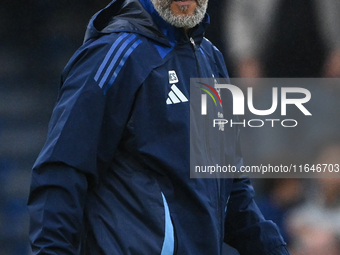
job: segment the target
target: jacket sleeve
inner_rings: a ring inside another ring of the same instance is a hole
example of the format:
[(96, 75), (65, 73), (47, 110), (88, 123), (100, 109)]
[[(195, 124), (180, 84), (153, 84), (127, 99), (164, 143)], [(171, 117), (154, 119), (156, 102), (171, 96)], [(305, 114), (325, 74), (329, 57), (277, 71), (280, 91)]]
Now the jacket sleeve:
[[(276, 224), (271, 221), (265, 219), (254, 201), (255, 192), (249, 178), (245, 178), (241, 173), (238, 177), (233, 180), (233, 185), (228, 203), (226, 220), (225, 221), (225, 242), (238, 250), (241, 255), (255, 254), (268, 255), (290, 255), (286, 248), (286, 244), (283, 239)], [(243, 165), (243, 161), (239, 137), (240, 128), (236, 128), (236, 135), (235, 166), (239, 168)]]
[(95, 185), (100, 177), (99, 171), (109, 162), (118, 143), (134, 99), (134, 89), (119, 81), (119, 86), (113, 85), (107, 93), (103, 93), (104, 86), (100, 87), (94, 77), (101, 72), (104, 61), (109, 57), (108, 53), (112, 43), (106, 43), (104, 39), (93, 43), (89, 42), (76, 53), (64, 70), (58, 99), (51, 117), (47, 139), (45, 144), (33, 168), (30, 192), (28, 203), (28, 208), (30, 212), (30, 238), (33, 254), (53, 254), (57, 255), (78, 254), (82, 237), (83, 223), (83, 211), (86, 200), (87, 191), (91, 185)]
[(286, 248), (286, 244), (283, 239), (276, 224), (271, 221), (265, 219), (254, 201), (254, 190), (248, 178), (239, 178), (234, 180), (233, 187), (228, 204), (228, 208), (225, 226), (225, 242), (238, 250), (241, 255), (253, 254), (270, 255), (288, 255), (289, 253)]

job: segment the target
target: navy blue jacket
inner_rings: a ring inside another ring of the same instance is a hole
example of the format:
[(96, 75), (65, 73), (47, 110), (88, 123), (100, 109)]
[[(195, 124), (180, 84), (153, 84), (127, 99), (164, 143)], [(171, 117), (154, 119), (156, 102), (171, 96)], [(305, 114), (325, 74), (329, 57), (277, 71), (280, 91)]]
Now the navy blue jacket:
[[(203, 36), (209, 17), (205, 17), (204, 21), (186, 34), (184, 30), (172, 27), (157, 14), (149, 0), (115, 0), (92, 18), (87, 30), (84, 43), (74, 55), (63, 71), (59, 96), (51, 118), (47, 140), (33, 168), (29, 201), (30, 219), (30, 236), (33, 254), (150, 255), (167, 255), (171, 254), (190, 255), (219, 255), (224, 241), (235, 247), (242, 254), (289, 254), (275, 224), (264, 219), (253, 200), (254, 192), (248, 179), (210, 179), (190, 178), (189, 170), (190, 158), (190, 91), (189, 86), (191, 77), (227, 77), (227, 72), (221, 53)], [(222, 151), (223, 164), (242, 165), (237, 128), (231, 128), (223, 134), (221, 146), (212, 150)], [(204, 152), (212, 148), (213, 142), (197, 141), (202, 163), (210, 164), (214, 161)], [(225, 95), (226, 100), (225, 117), (231, 115), (231, 95)], [(204, 128), (199, 131), (192, 127), (192, 132), (198, 132), (198, 137), (205, 137)]]

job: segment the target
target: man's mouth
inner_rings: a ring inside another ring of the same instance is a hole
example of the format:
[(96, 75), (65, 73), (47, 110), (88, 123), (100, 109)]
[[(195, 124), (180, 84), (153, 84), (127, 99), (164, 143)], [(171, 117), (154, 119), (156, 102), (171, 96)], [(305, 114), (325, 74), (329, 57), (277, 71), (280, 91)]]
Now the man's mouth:
[(195, 2), (195, 0), (173, 0), (171, 1), (175, 2), (180, 5), (190, 5), (190, 4)]

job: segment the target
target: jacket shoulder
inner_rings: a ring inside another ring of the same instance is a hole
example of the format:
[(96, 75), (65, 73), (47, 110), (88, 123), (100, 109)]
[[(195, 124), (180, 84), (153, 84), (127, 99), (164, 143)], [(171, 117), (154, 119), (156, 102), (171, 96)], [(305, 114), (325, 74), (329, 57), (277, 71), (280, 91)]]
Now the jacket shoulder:
[(114, 58), (117, 59), (124, 56), (126, 57), (131, 55), (137, 47), (145, 47), (147, 39), (139, 35), (133, 33), (123, 32), (119, 32), (115, 33), (105, 34), (99, 37), (90, 39), (85, 42), (74, 54), (64, 69), (64, 73), (70, 70), (77, 63), (91, 60), (92, 65), (94, 60), (101, 61), (109, 62), (110, 58)]
[(134, 84), (141, 83), (152, 69), (154, 64), (158, 62), (157, 59), (162, 60), (153, 46), (149, 42), (149, 40), (145, 37), (136, 33), (126, 32), (116, 32), (114, 33), (106, 34), (96, 38), (92, 38), (82, 45), (73, 56), (63, 71), (62, 82), (63, 82), (71, 75), (73, 71), (78, 69), (78, 74), (80, 72), (93, 80), (106, 93), (111, 86), (125, 79), (133, 73), (134, 75)]

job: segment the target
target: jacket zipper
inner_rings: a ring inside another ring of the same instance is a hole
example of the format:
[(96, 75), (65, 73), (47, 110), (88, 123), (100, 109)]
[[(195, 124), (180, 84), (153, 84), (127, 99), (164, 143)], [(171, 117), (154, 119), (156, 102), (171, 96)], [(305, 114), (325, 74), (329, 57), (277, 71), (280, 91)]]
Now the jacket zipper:
[[(218, 178), (215, 178), (216, 183), (217, 195), (218, 193), (217, 202), (217, 211), (218, 223), (220, 227), (221, 234), (223, 233), (223, 229), (221, 215), (221, 208), (220, 201), (221, 203), (220, 184)], [(191, 44), (192, 44), (195, 56), (198, 73), (199, 78), (203, 78), (202, 77), (200, 66), (197, 55), (197, 47), (193, 38), (191, 36), (189, 39)], [(206, 134), (206, 145), (207, 152), (210, 158), (209, 138), (208, 132)], [(207, 130), (209, 130), (208, 126), (207, 125), (208, 121), (206, 121), (208, 117), (206, 117), (205, 120), (205, 125), (207, 128)]]
[(200, 78), (202, 78), (202, 75), (200, 70), (200, 66), (197, 55), (197, 47), (193, 38), (191, 36), (189, 39), (193, 47), (194, 52), (195, 56), (196, 64), (198, 72), (199, 79)]
[[(191, 36), (189, 39), (191, 44), (192, 44), (194, 52), (196, 63), (197, 68), (198, 72), (198, 78), (203, 78), (202, 75), (200, 65), (198, 60), (197, 51), (197, 47), (193, 38)], [(206, 149), (209, 156), (210, 157), (209, 139), (209, 135), (207, 132), (206, 135)], [(207, 119), (208, 117), (206, 115), (205, 121), (205, 125), (207, 129), (205, 130), (208, 130), (208, 123)]]

